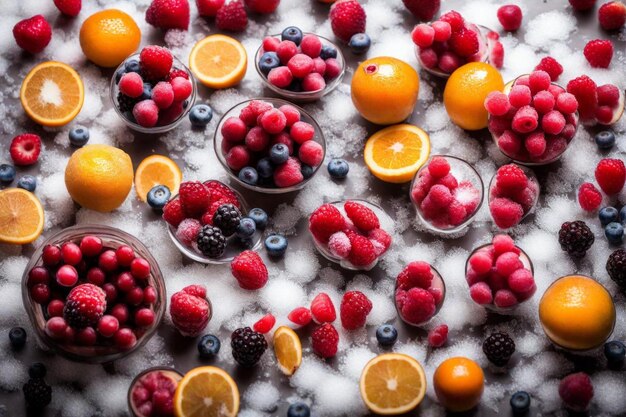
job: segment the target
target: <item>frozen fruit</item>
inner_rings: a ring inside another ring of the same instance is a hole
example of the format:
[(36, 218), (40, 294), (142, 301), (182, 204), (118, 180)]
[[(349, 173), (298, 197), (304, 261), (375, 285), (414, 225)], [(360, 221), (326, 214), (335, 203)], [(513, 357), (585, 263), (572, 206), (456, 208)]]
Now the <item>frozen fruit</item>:
[(538, 65), (535, 68), (535, 70), (540, 70), (544, 71), (548, 73), (552, 82), (557, 81), (559, 77), (563, 72), (563, 68), (561, 64), (557, 60), (550, 56), (545, 56), (547, 57), (542, 58)]
[(210, 318), (211, 310), (209, 303), (206, 297), (206, 290), (204, 286), (198, 285), (190, 285), (173, 294), (170, 301), (170, 315), (175, 326), (183, 336), (194, 337), (200, 334), (206, 327)]
[(558, 391), (561, 398), (566, 407), (575, 412), (585, 412), (594, 396), (594, 389), (590, 378), (585, 372), (578, 372), (567, 376), (561, 380)]
[(162, 79), (168, 75), (172, 67), (173, 59), (171, 52), (166, 48), (155, 45), (150, 45), (145, 47), (141, 50), (139, 59), (140, 63), (141, 74), (146, 78), (151, 80)]
[(409, 290), (410, 288), (417, 287), (425, 289), (429, 289), (431, 287), (434, 276), (431, 267), (428, 263), (421, 261), (413, 261), (408, 264), (400, 273), (396, 278), (396, 287), (403, 290)]
[(609, 40), (605, 40), (595, 39), (597, 40), (592, 40), (587, 43), (584, 48), (584, 56), (592, 67), (601, 68), (608, 68), (611, 62), (613, 55), (613, 43)]
[(579, 188), (578, 193), (578, 201), (580, 205), (583, 210), (591, 212), (597, 210), (600, 206), (602, 202), (602, 195), (593, 184), (587, 182), (582, 184)]
[(431, 330), (428, 334), (428, 342), (429, 346), (435, 348), (443, 346), (446, 343), (448, 335), (448, 326), (444, 324), (438, 326)]
[(347, 235), (351, 244), (351, 250), (348, 259), (352, 264), (358, 267), (366, 267), (372, 264), (377, 258), (376, 251), (369, 239), (354, 232), (348, 230)]
[(619, 30), (626, 22), (626, 5), (620, 1), (610, 1), (601, 6), (598, 11), (598, 19), (601, 27), (606, 30)]
[(329, 323), (335, 321), (336, 317), (336, 311), (331, 299), (327, 294), (322, 292), (316, 295), (312, 301), (310, 309), (313, 319), (319, 324), (328, 322)]
[(172, 226), (177, 227), (186, 217), (185, 213), (184, 213), (180, 199), (174, 199), (167, 202), (163, 209), (163, 219)]
[(143, 127), (147, 127), (147, 128), (156, 126), (159, 116), (159, 109), (155, 102), (150, 99), (146, 99), (148, 100), (143, 100), (137, 103), (133, 108), (132, 114), (137, 123), (138, 124)]
[(498, 8), (497, 13), (498, 20), (506, 31), (514, 31), (518, 30), (521, 25), (523, 16), (522, 11), (519, 6), (511, 4), (505, 5)]
[(312, 320), (312, 315), (310, 310), (304, 307), (298, 307), (290, 312), (288, 315), (288, 319), (294, 323), (301, 326), (305, 326), (309, 324)]
[(63, 317), (70, 326), (80, 329), (89, 326), (93, 326), (97, 324), (106, 309), (107, 305), (104, 291), (99, 287), (95, 285), (87, 283), (88, 284), (81, 284), (73, 288), (66, 297), (65, 305), (63, 311)]
[(241, 288), (249, 290), (256, 290), (262, 288), (267, 283), (268, 277), (268, 273), (267, 268), (259, 255), (255, 251), (247, 250), (242, 252), (233, 259), (231, 263), (231, 271)]
[(489, 208), (495, 223), (499, 228), (506, 229), (515, 226), (521, 221), (524, 213), (523, 209), (521, 205), (507, 198), (497, 198), (489, 202)]
[(419, 24), (414, 27), (411, 33), (412, 40), (418, 47), (423, 48), (428, 48), (433, 44), (435, 36), (435, 30), (431, 25), (427, 24)]
[(400, 290), (396, 292), (396, 304), (403, 320), (413, 324), (420, 324), (430, 319), (435, 314), (436, 308), (435, 300), (429, 291), (418, 287), (414, 287), (407, 291)]
[(453, 31), (451, 37), (448, 42), (451, 49), (457, 54), (462, 57), (468, 57), (477, 53), (480, 46), (478, 34), (476, 31), (464, 27), (457, 31)]
[(41, 52), (50, 42), (52, 35), (52, 28), (43, 15), (39, 14), (20, 21), (13, 27), (13, 35), (18, 46), (24, 50), (33, 54)]
[(276, 322), (276, 318), (270, 313), (268, 313), (256, 322), (255, 322), (253, 326), (253, 330), (259, 333), (264, 334), (269, 333), (274, 326)]
[(314, 352), (319, 356), (323, 358), (329, 358), (334, 357), (337, 353), (339, 338), (338, 332), (332, 324), (328, 323), (324, 323), (313, 331), (311, 335), (311, 345)]
[(344, 232), (336, 232), (329, 237), (328, 244), (328, 248), (331, 253), (335, 256), (341, 259), (345, 259), (349, 256), (351, 249), (351, 244), (349, 239)]
[(346, 223), (344, 218), (340, 211), (334, 206), (330, 204), (324, 204), (314, 211), (309, 218), (309, 229), (315, 238), (324, 243), (326, 243), (332, 234), (344, 230), (346, 226)]
[(190, 17), (190, 10), (188, 0), (153, 0), (152, 2), (146, 11), (146, 22), (161, 29), (176, 29), (187, 30), (188, 28)]
[(366, 15), (365, 11), (358, 1), (354, 0), (339, 0), (332, 5), (330, 9), (329, 18), (331, 24), (331, 28), (336, 37), (347, 43), (354, 34), (361, 33), (365, 33), (366, 23)]
[(25, 133), (14, 137), (11, 142), (9, 152), (13, 163), (18, 166), (27, 166), (35, 164), (39, 157), (41, 150), (41, 139), (37, 134)]
[(248, 24), (248, 17), (242, 0), (235, 0), (224, 4), (217, 12), (215, 22), (218, 29), (235, 32), (239, 32), (244, 31)]
[(372, 230), (368, 233), (368, 237), (373, 246), (377, 256), (380, 256), (386, 252), (389, 248), (392, 242), (392, 237), (383, 229), (378, 228)]
[(354, 330), (365, 326), (366, 319), (372, 308), (372, 302), (361, 291), (350, 291), (345, 293), (342, 299), (340, 307), (340, 315), (342, 326), (348, 330)]
[(595, 177), (601, 189), (607, 194), (612, 195), (618, 193), (623, 189), (626, 178), (626, 168), (623, 162), (619, 159), (606, 158), (601, 160), (598, 164), (595, 170)]
[(348, 217), (358, 229), (364, 232), (368, 232), (372, 230), (380, 227), (380, 222), (374, 211), (364, 205), (354, 201), (347, 201), (344, 205), (344, 209)]
[(441, 5), (441, 0), (403, 0), (403, 3), (408, 10), (418, 19), (424, 21), (428, 21), (432, 20), (435, 15), (439, 10)]
[(274, 12), (280, 3), (280, 0), (245, 0), (246, 5), (252, 12), (262, 14), (269, 14)]

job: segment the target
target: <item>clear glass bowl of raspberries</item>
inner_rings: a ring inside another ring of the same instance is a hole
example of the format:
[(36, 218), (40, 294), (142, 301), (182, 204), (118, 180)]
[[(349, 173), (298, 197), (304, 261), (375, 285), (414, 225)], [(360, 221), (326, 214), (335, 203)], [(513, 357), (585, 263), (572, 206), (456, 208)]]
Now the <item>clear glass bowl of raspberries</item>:
[(485, 101), (485, 107), (489, 114), (488, 128), (497, 147), (503, 154), (517, 163), (531, 166), (551, 164), (560, 158), (574, 138), (579, 125), (578, 102), (575, 96), (569, 93), (562, 87), (552, 82), (547, 72), (539, 70), (527, 75), (523, 75), (505, 85), (504, 92), (491, 92)]
[(529, 168), (511, 163), (503, 166), (498, 169), (490, 181), (488, 195), (490, 213), (493, 220), (497, 227), (503, 230), (509, 229), (517, 225), (534, 210), (537, 204), (540, 193), (540, 186), (534, 172)]
[(328, 39), (313, 33), (304, 33), (291, 38), (300, 42), (296, 45), (292, 40), (282, 38), (281, 34), (267, 36), (263, 40), (255, 55), (255, 67), (264, 85), (271, 90), (281, 96), (295, 102), (309, 102), (318, 100), (333, 90), (340, 84), (345, 72), (346, 64), (340, 48)]
[(133, 380), (130, 385), (127, 396), (128, 408), (130, 415), (134, 417), (149, 417), (153, 415), (159, 415), (166, 416), (172, 414), (171, 406), (176, 388), (183, 377), (182, 373), (173, 368), (159, 366), (146, 369), (139, 373)]
[(510, 236), (502, 234), (494, 236), (492, 243), (480, 246), (472, 251), (466, 263), (465, 272), (471, 298), (475, 302), (494, 312), (502, 314), (508, 314), (512, 312), (522, 303), (528, 300), (533, 296), (537, 289), (534, 278), (534, 271), (532, 262), (526, 253), (516, 245)]
[(370, 270), (375, 267), (379, 260), (389, 248), (392, 242), (392, 238), (390, 233), (393, 229), (393, 220), (379, 205), (363, 200), (355, 199), (325, 203), (316, 209), (309, 218), (309, 230), (311, 234), (316, 248), (325, 258), (349, 270)]
[(410, 189), (410, 197), (416, 210), (418, 218), (427, 230), (443, 236), (455, 235), (465, 230), (475, 217), (483, 202), (483, 182), (478, 172), (467, 162), (457, 157), (446, 155), (433, 155), (417, 173), (412, 182)]
[(214, 150), (220, 162), (231, 178), (245, 188), (262, 193), (273, 194), (286, 193), (302, 189), (319, 170), (324, 160), (326, 149), (326, 141), (319, 125), (310, 114), (300, 107), (281, 99), (271, 98), (258, 98), (239, 103), (224, 114), (218, 124), (214, 135)]
[(82, 225), (64, 229), (45, 240), (32, 256), (22, 278), (22, 299), (35, 333), (41, 343), (57, 353), (71, 360), (90, 363), (103, 363), (119, 359), (132, 353), (143, 345), (152, 337), (163, 317), (166, 305), (165, 284), (157, 262), (140, 240), (125, 232), (111, 227), (99, 225)]
[(251, 210), (242, 195), (237, 191), (222, 182), (215, 180), (208, 180), (203, 183), (199, 181), (188, 181), (181, 183), (178, 194), (172, 197), (163, 209), (163, 219), (167, 222), (168, 234), (175, 245), (183, 255), (197, 262), (208, 264), (218, 264), (229, 263), (241, 252), (248, 249), (257, 251), (261, 246), (263, 232), (250, 217), (245, 216)]
[(408, 264), (400, 273), (396, 279), (394, 297), (394, 302), (399, 317), (406, 323), (412, 326), (422, 326), (429, 322), (439, 311), (444, 303), (446, 292), (445, 282), (437, 270), (428, 263), (421, 261), (415, 261)]
[[(148, 46), (141, 51), (128, 57), (116, 70), (111, 80), (110, 87), (110, 96), (114, 109), (127, 126), (136, 131), (148, 134), (160, 134), (171, 130), (178, 126), (186, 117), (196, 100), (197, 89), (195, 78), (188, 68), (164, 47)], [(157, 62), (153, 71), (144, 70), (143, 62), (159, 61), (165, 59), (165, 63)], [(149, 48), (159, 48), (151, 53)], [(168, 53), (171, 61), (167, 59)]]

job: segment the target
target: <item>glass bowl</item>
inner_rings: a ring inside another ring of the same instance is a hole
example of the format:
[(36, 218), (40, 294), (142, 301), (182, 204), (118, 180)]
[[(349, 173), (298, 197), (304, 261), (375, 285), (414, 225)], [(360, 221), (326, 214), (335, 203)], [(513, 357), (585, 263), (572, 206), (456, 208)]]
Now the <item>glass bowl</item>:
[[(210, 258), (204, 255), (195, 248), (187, 246), (176, 237), (176, 228), (167, 222), (167, 229), (169, 237), (182, 254), (191, 259), (197, 262), (207, 264), (219, 264), (230, 263), (239, 253), (245, 249), (249, 249), (255, 251), (259, 250), (262, 244), (262, 231), (256, 230), (249, 243), (245, 248), (244, 245), (237, 242), (238, 237), (234, 235), (227, 237), (227, 247), (225, 253), (219, 258)], [(242, 195), (237, 191), (220, 182), (221, 184), (229, 188), (237, 197), (240, 203), (240, 210), (243, 216), (249, 212), (250, 208)], [(171, 200), (177, 199), (179, 195), (174, 195)]]
[(401, 313), (398, 307), (396, 299), (396, 293), (398, 289), (398, 282), (396, 278), (396, 280), (393, 298), (394, 305), (396, 309), (398, 316), (402, 321), (411, 326), (417, 327), (425, 325), (428, 323), (437, 315), (444, 303), (446, 294), (446, 287), (445, 282), (443, 278), (439, 272), (431, 265), (430, 267), (433, 274), (433, 280), (430, 288), (436, 289), (440, 291), (442, 295), (440, 301), (436, 305), (436, 309), (432, 316), (428, 319), (421, 322), (412, 322), (407, 320)]
[[(289, 105), (294, 107), (300, 112), (301, 120), (312, 125), (315, 132), (313, 140), (321, 144), (325, 158), (326, 150), (326, 140), (320, 127), (316, 121), (310, 114), (300, 107), (283, 99), (273, 98), (256, 98), (241, 102), (230, 109), (222, 116), (215, 130), (214, 137), (214, 150), (220, 162), (232, 180), (244, 187), (253, 191), (268, 194), (281, 194), (299, 190), (305, 187), (306, 184), (316, 175), (323, 163), (314, 168), (310, 177), (295, 185), (281, 188), (277, 187), (265, 187), (258, 185), (251, 185), (241, 180), (236, 173), (230, 168), (226, 162), (225, 156), (222, 150), (224, 139), (221, 130), (224, 123), (229, 117), (238, 117), (242, 109), (248, 105), (251, 101), (258, 100), (272, 104), (276, 108), (285, 105)], [(295, 155), (298, 149), (294, 149)]]
[[(502, 228), (496, 225), (496, 226), (502, 230), (507, 230), (516, 226), (524, 220), (527, 216), (533, 212), (537, 205), (541, 189), (534, 171), (527, 167), (522, 165), (517, 165), (524, 171), (528, 179), (530, 187), (534, 187), (534, 198), (523, 204), (519, 203), (524, 210), (524, 214), (516, 224), (508, 228)], [(493, 218), (491, 211), (491, 203), (494, 198), (497, 198), (493, 195), (496, 182), (497, 172), (491, 178), (488, 189), (488, 199), (490, 207), (490, 214)]]
[[(499, 307), (492, 303), (488, 304), (479, 304), (491, 311), (503, 315), (512, 314), (520, 305), (532, 298), (536, 290), (536, 284), (535, 286), (535, 290), (529, 297), (510, 307)], [(515, 244), (515, 246), (519, 251), (520, 259), (524, 267), (530, 271), (534, 275), (534, 267), (530, 258), (524, 250)], [(475, 254), (482, 251), (489, 251), (493, 246), (492, 242), (476, 248), (471, 252), (466, 261), (465, 268), (465, 274), (467, 277), (467, 273), (470, 267), (469, 260)], [(470, 286), (468, 282), (468, 291)]]
[[(298, 92), (292, 91), (275, 86), (268, 81), (267, 77), (261, 70), (259, 65), (260, 59), (264, 52), (262, 42), (257, 50), (255, 57), (255, 68), (262, 81), (265, 86), (282, 97), (295, 102), (310, 102), (318, 100), (325, 95), (329, 93), (337, 87), (341, 82), (345, 74), (346, 64), (341, 48), (328, 39), (319, 35), (312, 33), (306, 32), (302, 35), (311, 34), (316, 35), (321, 41), (323, 46), (326, 45), (332, 46), (337, 51), (337, 55), (336, 59), (341, 67), (341, 71), (337, 77), (327, 83), (324, 89), (315, 91), (305, 92)], [(268, 35), (268, 36), (281, 39), (281, 34)]]
[[(376, 260), (369, 265), (363, 266), (358, 266), (354, 265), (346, 259), (339, 258), (331, 253), (328, 248), (327, 245), (319, 241), (311, 234), (315, 247), (321, 255), (330, 261), (335, 263), (348, 270), (359, 271), (368, 271), (374, 268), (377, 264), (380, 258), (384, 253), (376, 258)], [(388, 231), (393, 227), (394, 220), (388, 215), (384, 209), (377, 205), (368, 201), (359, 199), (349, 199), (349, 201), (357, 202), (371, 209), (377, 216), (380, 222), (380, 227), (391, 235)], [(347, 217), (343, 207), (347, 200), (328, 203), (339, 209), (347, 220)]]
[[(419, 221), (426, 229), (434, 234), (442, 236), (449, 236), (454, 235), (464, 230), (471, 224), (483, 203), (484, 197), (484, 185), (479, 173), (466, 161), (458, 157), (447, 155), (431, 155), (428, 161), (417, 172), (411, 184), (410, 191), (410, 198), (416, 211)], [(459, 184), (464, 181), (469, 181), (479, 194), (479, 202), (470, 214), (466, 217), (464, 221), (457, 225), (438, 226), (425, 217), (420, 205), (421, 201), (416, 200), (417, 196), (413, 191), (416, 186), (419, 185), (420, 177), (427, 174), (429, 165), (432, 159), (437, 157), (443, 158), (449, 163), (451, 168), (450, 172), (457, 180)]]
[(185, 376), (174, 368), (159, 366), (146, 369), (135, 376), (130, 385), (128, 390), (127, 399), (128, 408), (129, 412), (132, 417), (143, 417), (143, 415), (138, 413), (138, 412), (133, 405), (132, 397), (133, 387), (137, 384), (139, 380), (148, 374), (155, 372), (161, 372), (167, 374), (171, 378), (178, 383)]
[(181, 113), (169, 123), (152, 127), (145, 127), (141, 126), (130, 119), (119, 109), (118, 101), (117, 97), (119, 92), (118, 83), (116, 78), (116, 74), (123, 69), (126, 62), (133, 59), (138, 60), (140, 54), (136, 53), (126, 58), (115, 71), (110, 82), (110, 97), (113, 107), (118, 115), (127, 126), (136, 131), (148, 134), (160, 134), (171, 130), (178, 126), (185, 118), (195, 103), (197, 92), (197, 88), (195, 78), (189, 69), (177, 58), (173, 55), (173, 64), (172, 69), (180, 69), (186, 72), (192, 85), (192, 94), (183, 103), (183, 108)]
[[(25, 269), (22, 279), (22, 296), (23, 304), (38, 340), (53, 351), (70, 360), (91, 363), (103, 363), (113, 361), (129, 355), (143, 346), (155, 333), (163, 317), (166, 307), (166, 296), (165, 283), (157, 262), (142, 242), (135, 237), (121, 230), (107, 226), (99, 225), (81, 225), (67, 228), (47, 238), (35, 251)], [(127, 350), (121, 350), (113, 346), (84, 346), (62, 343), (48, 336), (45, 331), (46, 318), (47, 314), (42, 306), (32, 300), (28, 285), (29, 272), (33, 267), (42, 265), (42, 257), (43, 249), (48, 245), (59, 245), (69, 241), (78, 242), (87, 235), (96, 235), (101, 239), (104, 247), (114, 249), (125, 244), (132, 247), (136, 254), (147, 260), (150, 266), (151, 273), (146, 282), (156, 290), (157, 297), (153, 307), (155, 315), (154, 323), (147, 329), (136, 332), (137, 342), (133, 347)]]

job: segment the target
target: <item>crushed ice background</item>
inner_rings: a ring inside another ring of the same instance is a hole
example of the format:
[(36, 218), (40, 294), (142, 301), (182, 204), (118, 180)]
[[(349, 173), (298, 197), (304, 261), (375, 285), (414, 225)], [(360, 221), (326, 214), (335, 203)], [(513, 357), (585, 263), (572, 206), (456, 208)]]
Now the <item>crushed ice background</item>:
[[(90, 142), (119, 146), (132, 154), (135, 165), (152, 151), (167, 152), (182, 166), (185, 179), (228, 179), (213, 152), (212, 135), (220, 116), (234, 104), (262, 93), (262, 83), (254, 68), (253, 57), (262, 37), (292, 25), (333, 38), (324, 6), (313, 1), (283, 0), (276, 13), (267, 18), (252, 15), (246, 32), (237, 36), (245, 46), (249, 59), (247, 76), (238, 88), (214, 92), (201, 87), (198, 102), (209, 102), (216, 114), (205, 132), (189, 130), (189, 122), (158, 138), (133, 137), (109, 105), (110, 73), (86, 61), (76, 37), (83, 20), (97, 10), (116, 7), (132, 15), (142, 30), (142, 44), (165, 44), (185, 63), (194, 42), (216, 31), (212, 22), (200, 18), (191, 0), (191, 31), (162, 33), (146, 24), (143, 14), (150, 1), (84, 1), (80, 15), (74, 20), (62, 18), (51, 1), (4, 1), (0, 18), (0, 162), (7, 162), (10, 137), (30, 129), (42, 134), (44, 144), (38, 166), (27, 172), (38, 176), (37, 194), (46, 209), (45, 233), (32, 245), (21, 247), (0, 245), (0, 398), (11, 416), (24, 413), (21, 390), (31, 361), (40, 360), (49, 368), (47, 382), (53, 386), (53, 401), (46, 414), (70, 417), (126, 415), (126, 393), (133, 376), (145, 368), (158, 365), (177, 366), (182, 372), (205, 363), (195, 357), (195, 343), (187, 343), (184, 356), (166, 340), (177, 340), (167, 318), (159, 333), (136, 353), (115, 363), (115, 372), (106, 372), (103, 367), (71, 362), (38, 349), (21, 301), (20, 281), (31, 251), (55, 230), (75, 224), (100, 223), (124, 229), (144, 241), (158, 261), (166, 280), (168, 296), (189, 284), (206, 284), (215, 311), (206, 331), (219, 334), (223, 345), (215, 364), (232, 372), (240, 384), (243, 417), (284, 415), (288, 403), (299, 399), (310, 403), (316, 416), (367, 415), (358, 391), (358, 380), (364, 364), (381, 351), (373, 336), (379, 323), (395, 322), (402, 336), (392, 350), (409, 354), (424, 364), (429, 384), (436, 366), (447, 357), (461, 355), (474, 359), (486, 369), (490, 367), (481, 350), (482, 339), (494, 329), (504, 329), (513, 336), (518, 350), (506, 374), (489, 372), (479, 415), (497, 414), (498, 409), (507, 410), (509, 394), (521, 388), (531, 394), (536, 415), (563, 414), (557, 391), (559, 380), (578, 366), (591, 373), (595, 391), (593, 414), (598, 416), (623, 415), (626, 411), (626, 379), (623, 371), (609, 371), (602, 353), (578, 359), (553, 349), (538, 324), (537, 304), (542, 293), (555, 278), (574, 272), (595, 276), (616, 296), (617, 322), (613, 338), (626, 339), (625, 299), (604, 270), (610, 250), (597, 220), (581, 211), (574, 199), (574, 190), (582, 181), (593, 180), (593, 168), (602, 157), (622, 157), (626, 149), (626, 116), (614, 128), (618, 137), (616, 148), (604, 155), (598, 151), (589, 132), (582, 127), (560, 162), (539, 170), (543, 196), (536, 213), (511, 232), (534, 263), (538, 293), (508, 318), (490, 316), (470, 300), (464, 277), (464, 264), (471, 249), (490, 240), (494, 230), (485, 204), (465, 239), (441, 240), (420, 232), (408, 198), (408, 187), (386, 187), (372, 177), (362, 163), (363, 143), (374, 128), (359, 117), (350, 100), (349, 80), (358, 60), (344, 48), (350, 66), (343, 84), (319, 102), (304, 106), (320, 121), (328, 142), (327, 157), (344, 157), (351, 161), (349, 178), (345, 183), (333, 182), (324, 168), (303, 191), (275, 208), (271, 199), (260, 200), (271, 216), (271, 230), (288, 234), (291, 245), (283, 262), (267, 261), (271, 281), (258, 292), (240, 291), (226, 266), (205, 266), (186, 262), (167, 237), (165, 225), (131, 194), (118, 210), (107, 215), (75, 207), (64, 186), (64, 168), (72, 150), (68, 141), (68, 130), (77, 124), (90, 128)], [(239, 326), (250, 325), (268, 310), (277, 316), (278, 324), (287, 324), (286, 314), (294, 307), (307, 304), (320, 290), (328, 293), (338, 308), (343, 290), (361, 290), (372, 300), (374, 307), (367, 320), (368, 328), (348, 333), (338, 325), (340, 344), (338, 357), (328, 363), (317, 358), (309, 349), (308, 332), (301, 332), (305, 352), (301, 368), (290, 380), (280, 375), (270, 349), (252, 374), (237, 372), (230, 352), (229, 333)], [(611, 35), (616, 51), (610, 70), (592, 69), (583, 58), (582, 45), (597, 35), (595, 12), (588, 17), (575, 15), (565, 0), (539, 2), (515, 1), (524, 11), (523, 29), (514, 35), (501, 33), (506, 52), (503, 73), (505, 81), (528, 72), (548, 53), (564, 66), (560, 85), (585, 72), (599, 84), (610, 82), (626, 88), (625, 33)], [(393, 219), (394, 243), (374, 274), (351, 274), (319, 257), (306, 233), (306, 216), (323, 202), (361, 196), (385, 205)], [(69, 126), (42, 130), (28, 120), (18, 102), (21, 80), (35, 63), (47, 60), (61, 60), (77, 69), (86, 85), (83, 110)], [(421, 75), (420, 100), (410, 121), (430, 132), (432, 152), (460, 156), (476, 166), (486, 184), (505, 159), (485, 134), (480, 141), (452, 124), (441, 102), (441, 82)], [(442, 310), (424, 330), (405, 329), (396, 317), (392, 296), (395, 276), (406, 262), (419, 259), (433, 263), (447, 283), (447, 296)], [(416, 23), (399, 0), (363, 0), (367, 15), (367, 31), (374, 41), (367, 56), (392, 55), (418, 67), (408, 30)], [(9, 31), (18, 20), (42, 13), (53, 25), (52, 42), (36, 57), (21, 54)], [(585, 259), (575, 262), (559, 249), (556, 234), (563, 221), (585, 219), (597, 237)], [(442, 11), (455, 8), (469, 20), (495, 29), (500, 27), (496, 17), (497, 6), (508, 1), (451, 1), (443, 1)], [(445, 322), (451, 331), (445, 348), (427, 349), (426, 330)], [(24, 325), (30, 337), (25, 351), (12, 353), (7, 335), (11, 326)], [(445, 412), (436, 402), (431, 385), (420, 409), (421, 416), (443, 416)], [(583, 35), (579, 25), (588, 27)]]

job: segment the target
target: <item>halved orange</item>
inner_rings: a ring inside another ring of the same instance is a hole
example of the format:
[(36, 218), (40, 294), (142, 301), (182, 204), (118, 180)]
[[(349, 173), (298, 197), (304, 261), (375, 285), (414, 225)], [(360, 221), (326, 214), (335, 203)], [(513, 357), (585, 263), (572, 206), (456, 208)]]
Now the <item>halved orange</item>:
[(182, 178), (182, 172), (176, 163), (168, 157), (161, 155), (151, 155), (143, 160), (136, 169), (134, 181), (136, 192), (138, 196), (142, 201), (146, 202), (148, 193), (155, 185), (164, 185), (168, 187), (173, 195), (177, 195)]
[(190, 370), (178, 384), (173, 401), (175, 417), (233, 417), (238, 414), (240, 401), (238, 388), (231, 376), (222, 369), (212, 366), (204, 366)]
[(367, 407), (376, 414), (387, 415), (396, 415), (408, 412), (417, 407), (424, 398), (427, 385), (424, 371), (420, 363), (415, 359), (405, 354), (393, 353), (387, 353), (377, 356), (368, 362), (362, 372), (360, 380), (360, 389), (361, 395)]
[(27, 75), (22, 83), (20, 94), (21, 103), (26, 113), (36, 122), (44, 126), (62, 126), (74, 119), (81, 109), (84, 101), (84, 89), (82, 80), (76, 71), (64, 63), (53, 61), (48, 61), (35, 66)]
[(189, 60), (189, 65), (190, 69), (194, 75), (201, 83), (210, 88), (219, 89), (229, 88), (239, 83), (245, 75), (247, 68), (247, 54), (242, 44), (235, 39), (221, 34), (215, 34), (207, 37), (197, 42), (190, 53)]
[(37, 239), (41, 234), (44, 226), (44, 212), (41, 204), (38, 198), (32, 193), (20, 188), (11, 188), (0, 191), (0, 242), (14, 244), (25, 244), (30, 243)]
[(286, 326), (280, 326), (275, 332), (273, 338), (274, 350), (280, 370), (286, 375), (289, 376), (293, 375), (300, 365), (302, 360), (302, 348), (299, 336), (290, 328)]
[(430, 142), (429, 135), (423, 130), (416, 126), (408, 124), (399, 124), (382, 129), (370, 137), (367, 141), (364, 152), (365, 163), (373, 175), (384, 181), (392, 183), (402, 183), (410, 181), (427, 160), (430, 154)]

